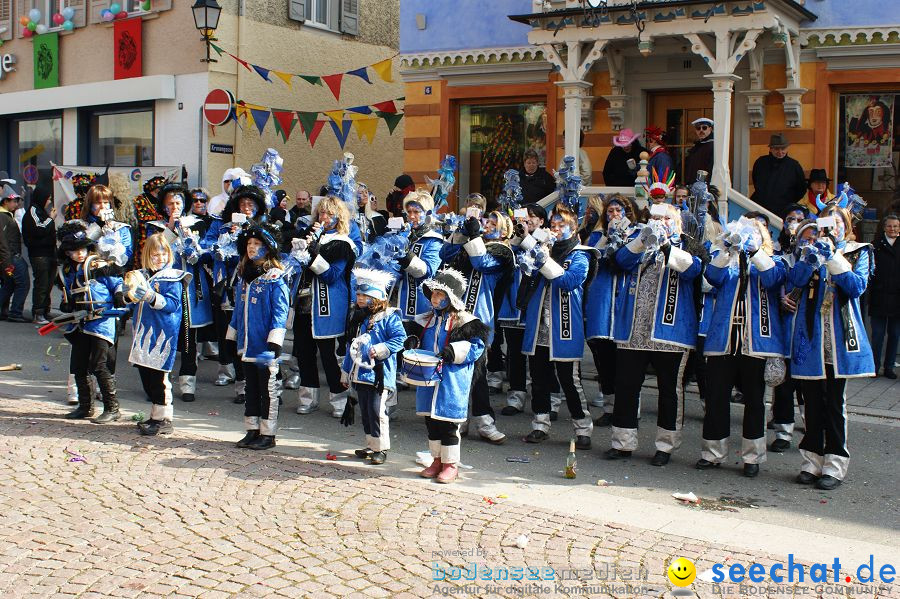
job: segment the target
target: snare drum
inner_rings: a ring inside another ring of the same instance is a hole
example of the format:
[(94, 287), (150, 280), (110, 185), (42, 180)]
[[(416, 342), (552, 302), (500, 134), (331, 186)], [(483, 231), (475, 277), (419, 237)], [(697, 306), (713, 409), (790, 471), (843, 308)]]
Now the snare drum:
[(421, 350), (413, 349), (403, 351), (399, 377), (401, 381), (413, 386), (424, 386), (429, 387), (436, 386), (441, 379), (441, 372), (442, 360), (432, 352)]

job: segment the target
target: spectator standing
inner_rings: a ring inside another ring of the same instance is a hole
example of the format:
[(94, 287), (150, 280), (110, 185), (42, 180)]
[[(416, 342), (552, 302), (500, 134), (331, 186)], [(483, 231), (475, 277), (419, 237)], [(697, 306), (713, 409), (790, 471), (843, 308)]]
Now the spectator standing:
[[(697, 180), (697, 171), (701, 170), (705, 171), (711, 175), (714, 161), (714, 120), (702, 116), (692, 122), (697, 138), (685, 157), (684, 170), (684, 184), (689, 185)], [(707, 176), (707, 182), (711, 177)]]
[(820, 196), (822, 203), (826, 204), (834, 198), (834, 194), (828, 190), (827, 186), (832, 180), (828, 177), (825, 169), (811, 169), (807, 184), (808, 193), (797, 203), (801, 206), (810, 214), (814, 216), (818, 215), (818, 208), (815, 197)]
[(776, 214), (783, 214), (787, 205), (797, 203), (807, 192), (807, 182), (801, 165), (794, 159), (788, 156), (788, 150), (789, 142), (782, 133), (776, 133), (771, 136), (769, 144), (769, 154), (762, 156), (755, 161), (752, 170), (752, 180), (754, 187), (754, 192), (751, 197), (753, 201)]
[(578, 168), (581, 179), (584, 186), (588, 186), (592, 185), (592, 164), (587, 153), (583, 148), (584, 144), (584, 130), (580, 131)]
[(57, 212), (53, 204), (52, 190), (47, 184), (40, 184), (32, 191), (30, 205), (23, 218), (23, 239), (27, 248), (32, 271), (34, 289), (32, 296), (32, 307), (33, 323), (40, 325), (47, 324), (50, 307), (50, 296), (57, 270), (56, 249), (56, 231), (55, 220)]
[(554, 177), (543, 168), (539, 166), (538, 154), (532, 148), (525, 151), (523, 158), (523, 168), (520, 172), (520, 184), (523, 196), (523, 204), (535, 203), (556, 190), (556, 183)]
[(663, 143), (664, 131), (659, 127), (654, 125), (649, 127), (645, 131), (645, 136), (649, 151), (648, 170), (651, 174), (655, 171), (657, 176), (660, 181), (665, 181), (674, 168), (672, 159)]
[(4, 238), (8, 253), (4, 264), (0, 264), (0, 281), (0, 320), (8, 320), (12, 322), (28, 322), (23, 315), (25, 300), (30, 288), (30, 282), (28, 276), (28, 265), (22, 256), (22, 234), (14, 215), (21, 202), (21, 198), (8, 185), (4, 184), (0, 204), (0, 235)]
[(297, 192), (295, 199), (295, 204), (288, 212), (290, 218), (290, 222), (296, 223), (298, 218), (304, 216), (308, 216), (311, 212), (311, 195), (309, 191), (305, 190), (301, 190)]
[(900, 215), (890, 214), (882, 220), (882, 235), (873, 242), (875, 265), (874, 274), (870, 281), (869, 313), (872, 333), (871, 337), (876, 373), (881, 365), (883, 338), (887, 334), (883, 366), (883, 376), (890, 379), (897, 379), (894, 368), (900, 337), (900, 245), (897, 241), (900, 230)]
[(392, 217), (400, 217), (404, 216), (403, 201), (407, 194), (408, 194), (416, 188), (412, 178), (407, 174), (402, 174), (396, 178), (392, 189), (385, 199), (387, 210)]
[[(638, 143), (634, 143), (640, 135), (627, 128), (622, 130), (612, 139), (613, 147), (606, 159), (603, 169), (604, 182), (607, 186), (618, 187), (633, 187), (637, 174), (637, 163), (640, 159), (640, 153), (646, 150)], [(634, 166), (628, 165), (628, 160), (634, 160)]]

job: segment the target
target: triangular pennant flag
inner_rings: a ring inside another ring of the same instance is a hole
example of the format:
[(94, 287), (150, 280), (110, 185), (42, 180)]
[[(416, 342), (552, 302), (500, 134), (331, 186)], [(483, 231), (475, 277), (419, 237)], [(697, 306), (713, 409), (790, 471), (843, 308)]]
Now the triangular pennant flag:
[(314, 121), (311, 132), (307, 134), (311, 147), (314, 147), (317, 139), (321, 131), (324, 126), (326, 121)]
[(215, 126), (210, 124), (209, 126), (211, 134), (212, 138), (213, 137), (216, 135)]
[(389, 129), (389, 132), (392, 134), (397, 125), (403, 117), (402, 113), (398, 114), (381, 112), (380, 111), (376, 113), (378, 117), (384, 119)]
[(355, 129), (360, 140), (366, 136), (368, 143), (372, 144), (377, 130), (378, 123), (378, 119), (372, 118), (362, 119), (353, 122)]
[(252, 68), (248, 62), (241, 59), (234, 55), (229, 53), (229, 54), (232, 58), (238, 62), (247, 69), (247, 70), (252, 72)]
[(376, 72), (381, 79), (386, 82), (393, 82), (392, 70), (393, 62), (392, 58), (389, 58), (374, 64), (370, 66)]
[(285, 111), (273, 109), (272, 114), (274, 118), (274, 123), (278, 132), (286, 143), (289, 140), (291, 133), (297, 122), (294, 111)]
[(217, 52), (218, 56), (222, 56), (223, 52), (224, 52), (222, 48), (210, 42), (210, 46), (213, 50)]
[(340, 100), (341, 83), (344, 73), (340, 73), (338, 74), (330, 75), (320, 78), (323, 79), (337, 100)]
[(276, 70), (271, 71), (280, 79), (290, 88), (292, 88), (292, 80), (293, 76), (292, 74)]
[(340, 126), (334, 121), (330, 122), (330, 124), (340, 145), (341, 149), (343, 149), (347, 140), (353, 122), (349, 120), (343, 120)]
[(346, 111), (362, 114), (372, 114), (372, 109), (368, 106), (356, 106), (358, 107), (347, 108)]
[(372, 105), (375, 109), (387, 113), (397, 113), (398, 111), (393, 100), (387, 100), (389, 101), (380, 102)]
[(262, 108), (254, 108), (249, 110), (250, 114), (251, 114), (255, 124), (261, 136), (271, 114), (268, 109)]
[(252, 112), (249, 108), (244, 107), (243, 110), (243, 115), (246, 119), (246, 121), (254, 125), (255, 127), (255, 122), (253, 113)]
[(322, 86), (322, 81), (321, 77), (317, 76), (305, 75), (296, 75), (300, 78), (304, 80), (313, 85)]
[(354, 113), (347, 113), (345, 116), (349, 118), (349, 119), (353, 121), (369, 119), (374, 119), (375, 117), (370, 116), (362, 114)]
[(367, 67), (361, 67), (361, 68), (350, 71), (349, 70), (346, 74), (350, 75), (354, 75), (358, 77), (371, 84), (367, 71)]
[(268, 82), (272, 82), (269, 78), (269, 74), (270, 70), (260, 66), (253, 64), (252, 67), (262, 78)]
[(337, 109), (339, 110), (325, 111), (324, 110), (324, 114), (329, 117), (332, 121), (336, 123), (340, 123), (343, 119), (344, 113), (343, 109)]
[(297, 113), (298, 120), (303, 131), (308, 140), (309, 138), (319, 113), (315, 112), (302, 112), (298, 111)]

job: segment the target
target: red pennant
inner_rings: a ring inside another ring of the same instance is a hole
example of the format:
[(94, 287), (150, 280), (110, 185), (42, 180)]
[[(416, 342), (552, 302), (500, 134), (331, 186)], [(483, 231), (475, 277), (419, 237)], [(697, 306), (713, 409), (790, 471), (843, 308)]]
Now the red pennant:
[(313, 147), (321, 131), (325, 124), (325, 121), (316, 121), (310, 134), (309, 139), (312, 148)]
[(398, 111), (393, 100), (392, 100), (382, 102), (371, 105), (376, 109), (386, 113), (397, 113)]
[(344, 73), (340, 73), (321, 77), (328, 86), (337, 100), (341, 99), (340, 98), (341, 84)]
[(236, 56), (229, 53), (229, 55), (243, 66), (249, 71), (253, 72), (253, 70), (247, 61), (245, 61)]
[(285, 143), (288, 141), (295, 124), (295, 113), (292, 111), (280, 111), (272, 110), (272, 113), (276, 121), (280, 126)]
[(211, 136), (213, 136), (214, 137), (216, 133), (215, 128), (215, 126), (210, 124), (209, 127), (211, 131)]

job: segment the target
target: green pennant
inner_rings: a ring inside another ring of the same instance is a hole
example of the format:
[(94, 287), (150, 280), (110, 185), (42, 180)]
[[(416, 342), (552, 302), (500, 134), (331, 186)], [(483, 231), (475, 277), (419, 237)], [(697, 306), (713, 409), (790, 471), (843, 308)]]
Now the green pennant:
[(222, 48), (212, 43), (210, 43), (210, 47), (215, 51), (216, 51), (219, 56), (222, 56), (223, 52), (224, 52)]
[(380, 111), (376, 111), (376, 114), (379, 118), (384, 119), (389, 129), (389, 133), (392, 134), (394, 130), (400, 121), (403, 117), (403, 113), (388, 113)]
[(59, 86), (59, 49), (58, 32), (34, 36), (33, 41), (34, 89), (54, 88)]
[(296, 75), (300, 78), (306, 81), (311, 84), (315, 85), (322, 86), (323, 84), (321, 77), (317, 76), (303, 75)]
[(309, 141), (314, 124), (320, 114), (317, 112), (302, 112), (298, 111), (297, 116), (304, 133)]

